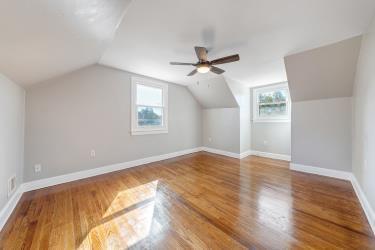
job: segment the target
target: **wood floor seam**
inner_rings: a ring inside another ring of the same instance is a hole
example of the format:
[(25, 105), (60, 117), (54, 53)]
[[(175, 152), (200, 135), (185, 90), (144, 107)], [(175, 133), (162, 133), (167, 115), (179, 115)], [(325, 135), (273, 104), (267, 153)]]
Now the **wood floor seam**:
[(331, 178), (299, 173), (288, 170), (286, 162), (250, 156), (240, 160), (204, 152), (200, 152), (154, 163), (24, 193), (9, 220), (0, 233), (0, 249), (165, 249), (343, 249), (375, 249), (375, 238), (350, 183)]

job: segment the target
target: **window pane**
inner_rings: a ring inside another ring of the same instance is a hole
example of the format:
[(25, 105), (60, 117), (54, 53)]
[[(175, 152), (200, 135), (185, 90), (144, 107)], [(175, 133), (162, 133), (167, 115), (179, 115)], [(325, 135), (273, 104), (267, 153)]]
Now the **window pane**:
[(146, 86), (141, 84), (137, 84), (137, 105), (152, 106), (163, 106), (162, 92), (162, 88), (157, 88)]
[(162, 126), (162, 118), (163, 108), (156, 108), (152, 107), (138, 106), (137, 110), (138, 114), (138, 126)]
[(258, 100), (260, 104), (265, 103), (274, 103), (285, 102), (287, 99), (287, 90), (283, 89), (279, 90), (259, 93), (258, 98)]
[(288, 114), (287, 107), (286, 103), (280, 103), (278, 104), (267, 104), (259, 105), (259, 117), (267, 118), (268, 117), (274, 117), (287, 116)]

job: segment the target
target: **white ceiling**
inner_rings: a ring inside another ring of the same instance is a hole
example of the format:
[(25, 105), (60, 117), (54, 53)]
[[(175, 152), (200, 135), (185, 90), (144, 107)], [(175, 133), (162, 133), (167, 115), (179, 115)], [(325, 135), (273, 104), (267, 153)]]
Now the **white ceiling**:
[[(99, 61), (105, 65), (181, 84), (186, 84), (209, 78), (216, 77), (212, 73), (190, 77), (184, 76), (193, 69), (189, 67), (168, 65), (169, 61), (196, 61), (193, 46), (199, 45), (211, 48), (208, 59), (239, 53), (242, 61), (221, 66), (226, 70), (225, 76), (239, 81), (249, 86), (253, 86), (286, 80), (283, 57), (288, 54), (328, 44), (361, 34), (365, 31), (374, 13), (375, 7), (375, 0), (204, 0), (177, 1), (173, 0), (133, 0), (129, 7), (130, 0), (0, 0), (0, 71), (19, 84), (26, 86), (51, 78)], [(121, 22), (114, 37), (116, 27)], [(126, 9), (126, 15), (121, 19)]]
[(6, 0), (0, 0), (0, 71), (17, 83), (25, 86), (48, 79), (97, 62), (113, 37), (123, 15), (124, 11), (131, 0)]
[(168, 61), (196, 62), (193, 46), (206, 46), (213, 49), (209, 54), (209, 60), (234, 53), (240, 53), (241, 62), (221, 66), (227, 71), (224, 75), (250, 86), (285, 81), (286, 75), (283, 57), (289, 54), (317, 47), (358, 35), (364, 32), (369, 24), (374, 13), (375, 5), (375, 0), (238, 0), (234, 1), (224, 0), (193, 0), (187, 1), (165, 0), (134, 0), (123, 19), (114, 40), (100, 60), (102, 64), (161, 79), (182, 84), (192, 83), (204, 78), (215, 77), (212, 73), (205, 75), (200, 74), (193, 77), (186, 76), (193, 68), (189, 66), (170, 66)]

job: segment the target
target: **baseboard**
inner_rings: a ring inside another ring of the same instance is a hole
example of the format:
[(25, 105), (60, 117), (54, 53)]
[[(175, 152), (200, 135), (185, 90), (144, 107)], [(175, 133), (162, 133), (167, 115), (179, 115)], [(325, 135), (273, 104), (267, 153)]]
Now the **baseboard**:
[(202, 151), (208, 152), (210, 153), (217, 154), (230, 157), (238, 159), (240, 159), (240, 154), (227, 151), (220, 150), (218, 149), (206, 147), (202, 147), (201, 150)]
[[(19, 187), (0, 212), (0, 231), (3, 228), (24, 192), (30, 191), (51, 186), (104, 174), (150, 163), (164, 160), (188, 154), (204, 151), (239, 159), (243, 158), (249, 155), (258, 155), (264, 157), (268, 157), (269, 153), (260, 155), (258, 151), (249, 151), (239, 154), (221, 150), (205, 147), (199, 147), (191, 149), (179, 151), (162, 155), (149, 157), (137, 160), (105, 166), (93, 169), (73, 173), (49, 178), (24, 183)], [(368, 201), (357, 180), (353, 174), (349, 172), (321, 168), (317, 167), (307, 166), (299, 164), (291, 163), (290, 166), (291, 170), (299, 171), (314, 174), (352, 181), (351, 182), (372, 229), (375, 235), (375, 212)]]
[(255, 155), (257, 156), (269, 158), (274, 159), (287, 161), (291, 161), (291, 157), (290, 155), (278, 154), (266, 152), (256, 151), (251, 151), (251, 155)]
[(78, 180), (91, 177), (108, 173), (138, 166), (150, 163), (164, 160), (184, 155), (198, 152), (203, 150), (200, 147), (191, 149), (179, 151), (162, 155), (154, 156), (132, 161), (108, 165), (92, 169), (81, 171), (63, 175), (47, 178), (29, 182), (23, 183), (23, 188), (24, 192), (30, 191), (38, 189), (56, 185), (64, 183)]
[(23, 193), (23, 189), (22, 184), (21, 186), (17, 188), (17, 189), (12, 196), (8, 201), (0, 212), (0, 232), (4, 226), (15, 208), (17, 205)]
[(364, 211), (368, 221), (374, 234), (375, 234), (375, 212), (368, 201), (364, 193), (355, 176), (352, 174), (351, 182), (355, 192), (357, 196)]
[(56, 185), (73, 181), (91, 177), (108, 173), (142, 165), (150, 163), (164, 160), (201, 151), (202, 151), (202, 147), (197, 148), (189, 149), (166, 154), (162, 155), (154, 156), (132, 161), (121, 163), (104, 166), (93, 169), (62, 175), (38, 180), (24, 183), (18, 187), (18, 188), (11, 198), (8, 201), (4, 207), (0, 212), (0, 231), (3, 228), (20, 199), (23, 193), (26, 192), (38, 189)]
[(246, 158), (247, 157), (251, 155), (252, 155), (252, 151), (251, 150), (247, 150), (249, 151), (246, 151), (240, 154), (240, 159)]
[(323, 168), (308, 166), (303, 165), (294, 163), (290, 163), (290, 169), (293, 170), (307, 173), (320, 175), (330, 177), (339, 179), (348, 180), (350, 181), (352, 178), (352, 173), (350, 172), (335, 170)]
[(302, 165), (300, 164), (290, 163), (290, 169), (293, 170), (308, 173), (320, 175), (339, 179), (346, 180), (350, 181), (361, 205), (361, 206), (365, 213), (367, 219), (375, 236), (375, 212), (368, 201), (364, 193), (355, 176), (350, 172), (334, 170), (316, 167)]

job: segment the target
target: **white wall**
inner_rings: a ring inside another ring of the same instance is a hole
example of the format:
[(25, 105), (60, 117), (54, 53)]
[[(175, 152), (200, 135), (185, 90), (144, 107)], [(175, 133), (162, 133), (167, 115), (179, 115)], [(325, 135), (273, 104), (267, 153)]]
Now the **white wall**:
[(238, 154), (240, 153), (240, 112), (239, 108), (226, 108), (222, 109), (207, 109), (203, 110), (203, 145), (207, 147), (221, 150)]
[(8, 200), (7, 192), (8, 190), (8, 179), (15, 175), (16, 175), (16, 182), (18, 186), (23, 182), (23, 173), (24, 141), (24, 121), (25, 99), (25, 93), (24, 89), (15, 84), (0, 73), (0, 211)]
[[(55, 176), (89, 169), (110, 164), (119, 163), (133, 160), (202, 146), (202, 114), (201, 107), (185, 86), (169, 84), (169, 134), (131, 136), (130, 129), (131, 96), (130, 92), (131, 84), (130, 79), (133, 74), (99, 65), (94, 65), (46, 82), (27, 90), (26, 99), (25, 175), (26, 181)], [(34, 173), (34, 164), (42, 164), (42, 172)], [(96, 152), (96, 158), (90, 158), (90, 152), (93, 148)]]
[(350, 97), (342, 98), (324, 99), (311, 101), (295, 102), (292, 103), (292, 162), (296, 164), (345, 171), (351, 171), (351, 140), (352, 106), (352, 100)]
[[(353, 118), (353, 159), (352, 163), (353, 167), (353, 171), (359, 183), (374, 211), (375, 205), (375, 121), (375, 39), (375, 20), (374, 20), (367, 34), (363, 38), (361, 50), (357, 70), (356, 80), (354, 85), (353, 106), (354, 113)], [(375, 220), (371, 223), (375, 224)]]

